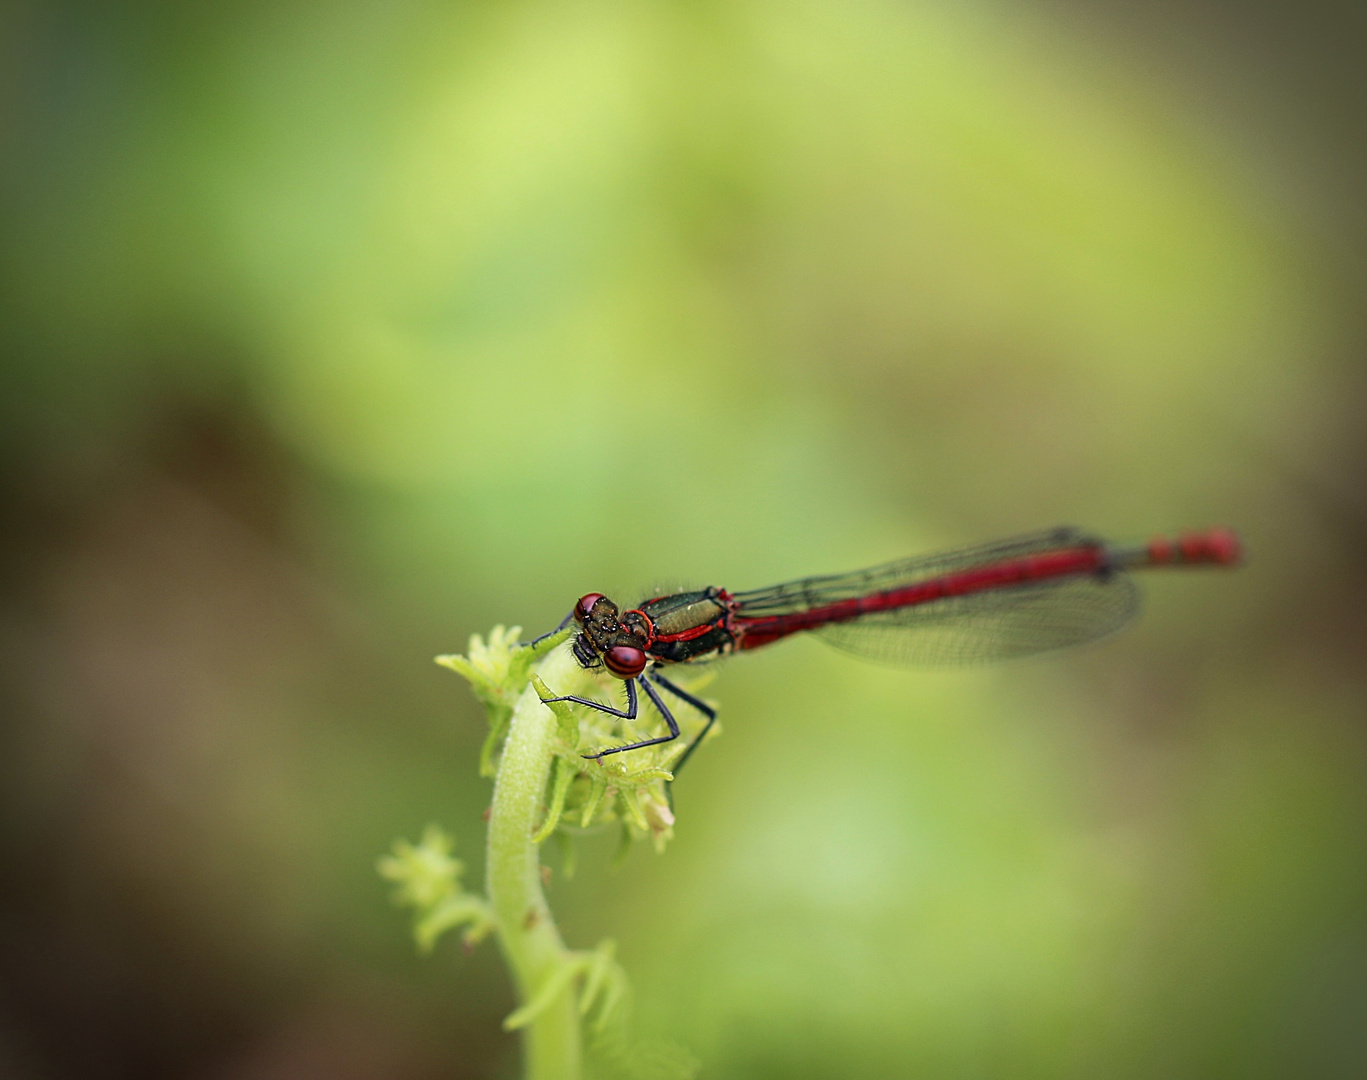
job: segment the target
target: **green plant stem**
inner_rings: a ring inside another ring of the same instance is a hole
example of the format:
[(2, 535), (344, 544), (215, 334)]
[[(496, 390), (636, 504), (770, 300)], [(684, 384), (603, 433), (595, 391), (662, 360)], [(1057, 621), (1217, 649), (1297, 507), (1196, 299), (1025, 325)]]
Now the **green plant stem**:
[[(558, 725), (554, 715), (529, 684), (514, 709), (496, 779), (488, 831), (487, 892), (496, 916), (498, 943), (513, 973), (521, 1006), (527, 1005), (570, 958), (543, 895), (538, 847), (531, 841), (539, 820)], [(522, 1029), (526, 1080), (578, 1080), (581, 1073), (581, 1032), (572, 979), (559, 994)], [(538, 667), (542, 678), (554, 686), (567, 682), (578, 671), (567, 643), (550, 652)]]

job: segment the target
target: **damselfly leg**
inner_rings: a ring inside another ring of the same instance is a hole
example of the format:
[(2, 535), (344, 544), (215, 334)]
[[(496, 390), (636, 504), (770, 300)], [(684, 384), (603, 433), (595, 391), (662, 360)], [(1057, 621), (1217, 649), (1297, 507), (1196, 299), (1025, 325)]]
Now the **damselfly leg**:
[(528, 642), (519, 643), (519, 647), (532, 647), (562, 631), (569, 625), (574, 618), (575, 614), (573, 608), (558, 625), (552, 630), (542, 634)]
[(638, 680), (648, 696), (668, 725), (670, 734), (582, 755), (585, 759), (600, 759), (605, 756), (672, 741), (679, 737), (680, 731), (676, 721), (655, 690), (645, 679), (624, 680), (629, 704), (625, 711), (615, 709), (598, 701), (580, 696), (568, 695), (541, 699), (545, 702), (560, 701), (570, 701), (625, 720), (635, 720), (638, 714), (638, 698), (635, 685)]
[[(635, 720), (638, 714), (638, 699), (635, 687), (635, 680), (626, 680), (625, 684), (628, 701), (628, 706), (625, 711), (619, 710), (596, 700), (572, 695), (566, 695), (540, 699), (545, 703), (560, 701), (568, 701), (584, 705), (604, 713), (627, 720)], [(587, 757), (595, 757), (600, 755), (583, 755)]]
[(710, 731), (717, 718), (716, 710), (693, 695), (683, 690), (658, 673), (658, 670), (652, 670), (649, 677), (657, 684), (702, 713), (708, 719), (701, 732), (690, 744), (673, 766), (671, 771), (676, 779), (681, 769)]
[[(716, 710), (658, 673), (658, 669), (654, 669), (647, 675), (639, 677), (639, 682), (669, 728), (670, 734), (582, 755), (585, 759), (599, 759), (608, 755), (673, 741), (680, 736), (679, 727), (671, 711), (651, 684), (652, 682), (699, 711), (707, 721), (699, 735), (693, 739), (671, 769), (675, 779), (683, 766), (711, 730), (717, 718)], [(626, 720), (635, 720), (638, 714), (638, 699), (634, 680), (626, 680), (628, 707), (624, 712), (593, 699), (570, 695), (541, 699), (545, 701), (571, 701)]]

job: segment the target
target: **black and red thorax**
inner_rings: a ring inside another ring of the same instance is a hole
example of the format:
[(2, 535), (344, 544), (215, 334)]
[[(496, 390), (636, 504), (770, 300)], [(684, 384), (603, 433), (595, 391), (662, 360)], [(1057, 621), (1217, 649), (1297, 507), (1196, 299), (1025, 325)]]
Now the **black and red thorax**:
[(575, 618), (582, 629), (573, 646), (576, 657), (585, 667), (604, 665), (614, 674), (627, 679), (641, 672), (646, 662), (676, 663), (705, 661), (725, 655), (735, 649), (736, 637), (732, 627), (734, 604), (725, 590), (711, 587), (700, 590), (677, 593), (643, 601), (638, 608), (620, 613), (615, 603), (600, 594), (588, 594), (576, 604)]

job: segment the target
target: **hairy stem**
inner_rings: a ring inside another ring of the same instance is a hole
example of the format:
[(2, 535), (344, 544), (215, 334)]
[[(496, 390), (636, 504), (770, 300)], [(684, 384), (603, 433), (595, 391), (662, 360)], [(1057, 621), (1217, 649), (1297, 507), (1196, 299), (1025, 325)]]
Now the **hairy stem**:
[[(538, 849), (533, 840), (549, 773), (557, 724), (554, 714), (540, 700), (534, 687), (528, 684), (514, 710), (496, 779), (488, 833), (487, 890), (496, 918), (498, 943), (513, 973), (521, 1007), (534, 1001), (569, 958), (543, 894)], [(572, 980), (522, 1028), (527, 1080), (579, 1080), (582, 1055), (580, 1023)], [(578, 670), (567, 643), (548, 654), (538, 667), (542, 678), (554, 685), (567, 681)]]

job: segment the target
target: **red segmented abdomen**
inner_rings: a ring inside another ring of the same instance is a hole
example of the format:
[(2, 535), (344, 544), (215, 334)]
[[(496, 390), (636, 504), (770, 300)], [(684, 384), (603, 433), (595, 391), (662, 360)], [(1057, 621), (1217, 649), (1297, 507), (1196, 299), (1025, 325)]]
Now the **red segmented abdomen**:
[(1099, 545), (1087, 545), (1009, 559), (996, 563), (941, 575), (898, 588), (842, 600), (793, 613), (772, 616), (746, 618), (742, 613), (734, 615), (731, 622), (737, 649), (745, 650), (757, 648), (792, 634), (857, 619), (866, 615), (916, 606), (949, 597), (960, 596), (1055, 578), (1095, 573), (1109, 566), (1107, 549)]
[(1235, 566), (1243, 560), (1243, 549), (1238, 535), (1229, 529), (1219, 528), (1203, 531), (1183, 533), (1175, 539), (1167, 536), (1155, 536), (1147, 544), (1136, 546), (1117, 546), (1109, 550), (1112, 565), (1135, 568), (1192, 565)]

